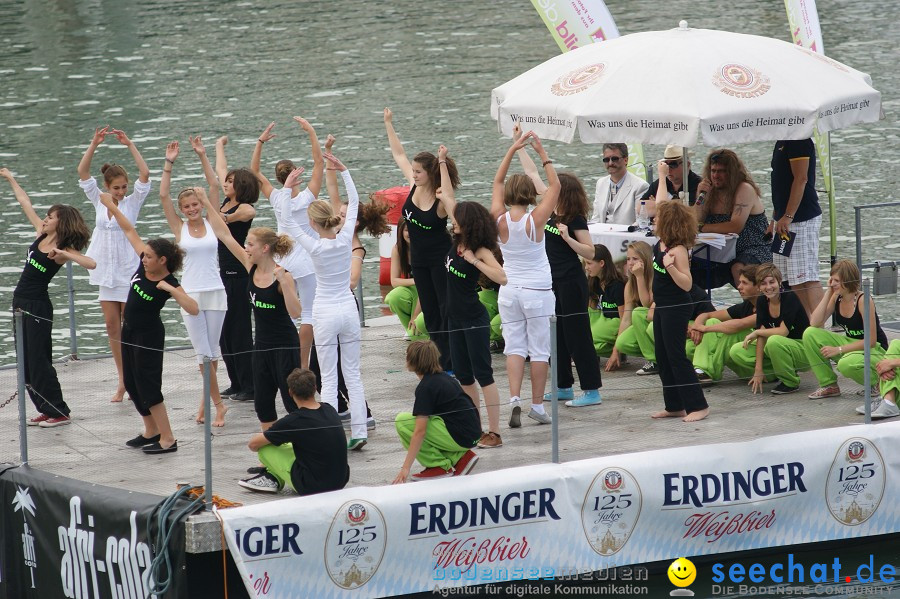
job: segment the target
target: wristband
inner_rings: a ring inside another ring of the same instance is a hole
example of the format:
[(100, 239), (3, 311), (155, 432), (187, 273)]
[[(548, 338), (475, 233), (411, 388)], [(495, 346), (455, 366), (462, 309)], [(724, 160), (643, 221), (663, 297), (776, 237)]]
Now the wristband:
[(439, 161), (439, 164), (445, 164), (448, 162), (444, 161)]
[(226, 213), (225, 212), (222, 216), (223, 220), (227, 225), (228, 222), (228, 214)]
[(165, 158), (166, 162), (168, 162), (174, 165), (175, 161), (173, 160), (171, 160), (167, 158)]
[(789, 219), (792, 220), (794, 219), (794, 215), (785, 213), (784, 216)]
[(262, 144), (266, 143), (262, 140), (258, 138), (258, 140), (257, 141)]
[(544, 166), (544, 167), (549, 164), (552, 164), (553, 162), (553, 161), (549, 159), (547, 160), (542, 162), (542, 166)]

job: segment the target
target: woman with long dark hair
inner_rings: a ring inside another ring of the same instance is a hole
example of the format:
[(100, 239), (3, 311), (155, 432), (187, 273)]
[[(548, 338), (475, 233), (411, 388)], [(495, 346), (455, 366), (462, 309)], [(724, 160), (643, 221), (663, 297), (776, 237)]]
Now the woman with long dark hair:
[(591, 323), (591, 331), (596, 353), (600, 356), (608, 357), (605, 370), (609, 372), (619, 368), (621, 359), (615, 345), (619, 334), (624, 331), (622, 319), (625, 311), (625, 277), (618, 270), (607, 247), (601, 244), (594, 244), (594, 257), (585, 261), (585, 268), (588, 279), (589, 303), (588, 310)]
[[(253, 348), (253, 338), (251, 324), (251, 308), (246, 299), (246, 290), (248, 285), (247, 270), (220, 240), (218, 248), (219, 270), (226, 291), (227, 309), (220, 340), (220, 346), (230, 383), (229, 387), (220, 394), (241, 401), (254, 400), (254, 378), (252, 362)], [(225, 150), (228, 140), (227, 135), (217, 139), (215, 169), (226, 199), (218, 210), (229, 231), (239, 246), (244, 244), (256, 213), (253, 204), (259, 199), (259, 182), (253, 172), (247, 168), (228, 169)]]
[(101, 167), (105, 190), (133, 225), (136, 221), (141, 208), (151, 189), (149, 170), (137, 147), (124, 132), (106, 126), (96, 129), (89, 145), (78, 166), (79, 184), (96, 211), (95, 224), (90, 245), (86, 253), (97, 262), (98, 267), (90, 272), (89, 279), (92, 285), (99, 285), (99, 299), (104, 319), (109, 346), (116, 366), (118, 377), (117, 388), (111, 402), (122, 402), (125, 392), (122, 363), (121, 336), (123, 314), (129, 291), (129, 278), (138, 266), (138, 260), (120, 227), (109, 212), (101, 208), (100, 201), (101, 190), (96, 180), (90, 173), (92, 159), (97, 149), (109, 135), (114, 135), (119, 143), (127, 147), (133, 158), (139, 173), (131, 194), (128, 193), (129, 176), (122, 165), (106, 163)]
[(25, 312), (23, 320), (23, 338), (25, 371), (24, 378), (29, 395), (39, 414), (26, 422), (30, 426), (53, 427), (70, 423), (70, 409), (64, 400), (56, 371), (52, 364), (52, 331), (53, 307), (49, 297), (48, 288), (50, 282), (61, 266), (70, 260), (88, 269), (95, 269), (96, 261), (80, 252), (89, 244), (90, 232), (80, 212), (74, 207), (58, 204), (51, 206), (45, 218), (41, 219), (36, 213), (28, 196), (8, 169), (0, 167), (0, 176), (9, 182), (16, 198), (28, 220), (36, 230), (37, 237), (28, 249), (23, 272), (13, 293), (13, 309)]
[[(403, 206), (403, 213), (408, 222), (410, 235), (412, 269), (427, 329), (431, 339), (441, 352), (441, 366), (444, 371), (453, 371), (449, 346), (446, 299), (447, 295), (445, 266), (444, 261), (451, 244), (450, 236), (447, 231), (447, 218), (453, 211), (452, 203), (447, 201), (447, 189), (442, 181), (440, 160), (431, 152), (420, 152), (410, 161), (407, 157), (402, 144), (393, 127), (391, 110), (385, 107), (384, 120), (393, 158), (412, 188)], [(447, 168), (446, 186), (452, 190), (458, 188), (460, 181), (454, 160), (448, 157), (443, 160)]]
[(409, 258), (409, 240), (408, 225), (405, 219), (400, 218), (397, 228), (397, 241), (392, 249), (390, 274), (392, 289), (385, 297), (385, 303), (393, 313), (397, 315), (404, 328), (406, 338), (412, 340), (423, 338), (427, 338), (427, 333), (416, 328), (416, 319), (421, 311), (415, 281), (412, 276)]

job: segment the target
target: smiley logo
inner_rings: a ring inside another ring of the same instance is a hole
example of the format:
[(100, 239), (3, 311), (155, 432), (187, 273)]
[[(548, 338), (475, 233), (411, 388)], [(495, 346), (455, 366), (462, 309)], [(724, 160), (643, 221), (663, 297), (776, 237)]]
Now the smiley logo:
[(667, 571), (670, 582), (677, 587), (688, 587), (694, 582), (697, 572), (696, 568), (692, 562), (683, 557), (672, 562)]

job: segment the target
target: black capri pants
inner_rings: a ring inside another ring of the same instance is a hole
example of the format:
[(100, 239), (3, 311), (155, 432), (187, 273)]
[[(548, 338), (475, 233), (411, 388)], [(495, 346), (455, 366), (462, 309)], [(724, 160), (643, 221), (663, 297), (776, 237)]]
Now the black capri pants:
[(562, 280), (553, 280), (552, 288), (556, 299), (555, 309), (557, 317), (557, 363), (551, 366), (556, 367), (558, 388), (570, 388), (575, 384), (571, 366), (574, 360), (582, 391), (598, 390), (602, 385), (599, 361), (594, 348), (587, 309), (588, 305), (587, 277), (579, 276), (572, 279)]
[(247, 293), (249, 278), (245, 276), (222, 276), (222, 281), (226, 291), (227, 309), (220, 337), (220, 348), (232, 389), (245, 393), (252, 393), (254, 382), (251, 353), (253, 348), (251, 322), (251, 306), (248, 300)]
[(440, 352), (442, 369), (446, 371), (454, 370), (452, 362), (448, 331), (448, 323), (446, 307), (447, 295), (447, 271), (444, 264), (428, 266), (416, 266), (412, 269), (426, 328), (430, 338), (435, 344)]
[(161, 321), (145, 328), (136, 328), (125, 322), (122, 329), (122, 349), (124, 384), (129, 397), (141, 417), (150, 417), (150, 408), (163, 402), (164, 398), (161, 390), (164, 354), (165, 332), (164, 326)]
[(286, 380), (289, 374), (295, 369), (300, 367), (300, 360), (299, 347), (270, 347), (258, 343), (254, 346), (252, 355), (254, 395), (254, 407), (260, 422), (265, 423), (275, 422), (278, 418), (275, 406), (275, 395), (280, 392), (283, 404), (288, 414), (298, 409), (290, 395)]
[(669, 412), (677, 412), (683, 410), (688, 414), (709, 407), (691, 360), (687, 358), (685, 351), (685, 342), (688, 324), (694, 309), (689, 296), (685, 293), (683, 303), (672, 305), (656, 305), (654, 313), (653, 322), (655, 351), (662, 385), (665, 410)]
[(57, 373), (52, 363), (52, 344), (53, 310), (51, 301), (30, 299), (13, 296), (13, 309), (21, 309), (27, 313), (23, 315), (23, 339), (25, 371), (24, 378), (32, 402), (40, 413), (55, 418), (61, 416), (69, 416), (71, 410), (64, 401)]
[(479, 304), (480, 313), (469, 319), (451, 319), (449, 323), (450, 331), (449, 335), (450, 349), (455, 376), (461, 385), (472, 385), (477, 381), (482, 388), (494, 383), (490, 349), (490, 323), (486, 309)]

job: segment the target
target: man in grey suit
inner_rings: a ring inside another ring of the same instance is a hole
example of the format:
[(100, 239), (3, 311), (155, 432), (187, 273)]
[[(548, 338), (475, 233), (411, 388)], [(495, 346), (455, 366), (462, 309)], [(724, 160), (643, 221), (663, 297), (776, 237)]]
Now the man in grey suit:
[(628, 150), (626, 144), (616, 143), (608, 143), (603, 145), (603, 161), (609, 175), (599, 179), (597, 183), (592, 217), (592, 221), (603, 223), (611, 223), (625, 225), (631, 225), (636, 221), (635, 207), (635, 201), (643, 195), (648, 189), (648, 183), (642, 179), (628, 172)]

